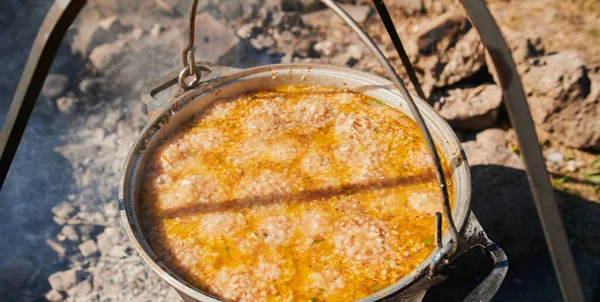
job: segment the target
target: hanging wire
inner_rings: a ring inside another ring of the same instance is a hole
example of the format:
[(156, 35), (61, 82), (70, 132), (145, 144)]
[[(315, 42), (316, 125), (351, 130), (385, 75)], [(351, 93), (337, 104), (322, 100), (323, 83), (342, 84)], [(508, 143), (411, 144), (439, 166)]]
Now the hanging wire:
[[(178, 81), (182, 89), (186, 90), (190, 89), (199, 83), (200, 79), (200, 74), (195, 65), (194, 43), (195, 41), (195, 20), (197, 9), (198, 4), (198, 0), (193, 0), (192, 7), (190, 13), (189, 22), (188, 43), (186, 47), (182, 50), (181, 55), (181, 59), (183, 67), (178, 77)], [(192, 82), (188, 84), (185, 81), (188, 76), (193, 76)]]
[[(396, 86), (407, 103), (422, 134), (431, 156), (434, 162), (436, 176), (439, 183), (442, 196), (443, 208), (443, 212), (452, 240), (449, 246), (439, 250), (444, 258), (448, 259), (453, 257), (456, 253), (458, 249), (458, 232), (453, 220), (449, 200), (449, 195), (447, 189), (443, 168), (434, 143), (430, 133), (417, 107), (402, 81), (399, 77), (394, 68), (369, 36), (362, 29), (341, 7), (331, 0), (321, 0), (321, 2), (331, 9), (354, 31), (370, 50), (380, 63)], [(437, 262), (433, 265), (432, 269), (437, 269)]]
[(393, 22), (385, 4), (383, 0), (373, 0), (374, 5), (395, 48), (401, 60), (405, 70), (418, 96), (429, 103), (428, 99), (426, 98), (419, 81), (417, 77), (413, 67), (404, 48), (400, 38), (396, 30)]

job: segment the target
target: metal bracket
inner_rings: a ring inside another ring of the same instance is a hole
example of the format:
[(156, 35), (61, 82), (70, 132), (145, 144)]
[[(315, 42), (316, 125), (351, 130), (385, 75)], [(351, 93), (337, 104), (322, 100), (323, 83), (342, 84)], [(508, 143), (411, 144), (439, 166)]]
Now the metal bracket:
[[(152, 83), (149, 90), (141, 94), (141, 101), (147, 106), (148, 114), (150, 118), (156, 114), (159, 111), (167, 107), (171, 100), (175, 98), (186, 91), (181, 90), (165, 99), (160, 100), (156, 98), (157, 94), (170, 88), (179, 83), (180, 68), (168, 73), (158, 80)], [(223, 81), (232, 75), (240, 72), (240, 69), (221, 66), (205, 61), (199, 61), (195, 63), (195, 69), (209, 73), (201, 78), (195, 87), (200, 87), (217, 80)]]

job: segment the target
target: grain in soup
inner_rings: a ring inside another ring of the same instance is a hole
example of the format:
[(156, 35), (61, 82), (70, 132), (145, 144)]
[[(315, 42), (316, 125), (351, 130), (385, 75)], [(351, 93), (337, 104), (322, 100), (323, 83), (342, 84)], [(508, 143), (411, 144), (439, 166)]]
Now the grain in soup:
[(432, 161), (416, 124), (398, 110), (362, 94), (321, 86), (281, 86), (214, 102), (164, 141), (155, 151), (147, 166), (141, 197), (141, 215), (144, 234), (160, 260), (173, 271), (194, 286), (228, 301), (347, 301), (361, 298), (386, 287), (404, 277), (433, 251), (433, 214), (441, 209), (441, 199)]

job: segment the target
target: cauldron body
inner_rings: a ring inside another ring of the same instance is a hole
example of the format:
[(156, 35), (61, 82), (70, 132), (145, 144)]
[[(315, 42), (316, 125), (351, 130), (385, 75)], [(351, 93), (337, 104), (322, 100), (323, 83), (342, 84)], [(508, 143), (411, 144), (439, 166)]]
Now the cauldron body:
[[(154, 98), (154, 94), (177, 82), (176, 72), (170, 73), (155, 85), (150, 92), (141, 96), (148, 107), (150, 120), (133, 145), (126, 159), (119, 191), (120, 213), (126, 231), (136, 250), (148, 265), (163, 279), (178, 291), (186, 301), (219, 301), (217, 298), (192, 286), (176, 275), (158, 259), (148, 244), (140, 227), (138, 212), (139, 195), (144, 174), (144, 169), (153, 151), (161, 141), (209, 104), (218, 99), (230, 97), (246, 92), (284, 85), (324, 85), (359, 92), (388, 104), (412, 118), (413, 117), (405, 101), (390, 81), (375, 75), (351, 69), (333, 66), (310, 64), (280, 64), (240, 70), (203, 63), (198, 67), (210, 72), (197, 88), (179, 94), (167, 101), (159, 101)], [(459, 253), (477, 245), (490, 248), (489, 253), (497, 263), (505, 258), (501, 250), (488, 239), (470, 210), (471, 182), (469, 167), (459, 140), (451, 128), (428, 104), (413, 94), (414, 100), (428, 127), (440, 153), (447, 159), (454, 197), (453, 218), (460, 233)], [(427, 274), (432, 261), (437, 261), (435, 250), (409, 274), (388, 287), (359, 301), (372, 301), (392, 299), (420, 299), (429, 287), (442, 281), (444, 276), (431, 276)], [(492, 281), (482, 285), (486, 295), (494, 295), (506, 272), (506, 267), (500, 270), (496, 268), (486, 281)], [(446, 232), (442, 240), (445, 245), (450, 242), (450, 235)]]

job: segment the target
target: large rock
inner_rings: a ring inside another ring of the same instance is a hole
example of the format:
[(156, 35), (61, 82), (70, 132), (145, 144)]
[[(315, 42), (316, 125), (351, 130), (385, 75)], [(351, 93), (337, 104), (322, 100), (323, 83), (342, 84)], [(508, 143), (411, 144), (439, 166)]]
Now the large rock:
[(453, 49), (449, 52), (447, 62), (439, 65), (436, 71), (442, 68), (437, 77), (436, 87), (441, 87), (448, 86), (456, 83), (473, 75), (482, 69), (486, 65), (485, 56), (485, 48), (481, 42), (478, 34), (475, 29), (471, 29), (467, 34), (460, 38)]
[[(545, 50), (541, 40), (540, 36), (517, 32), (504, 28), (502, 28), (503, 35), (512, 53), (513, 59), (517, 67), (517, 71), (521, 75), (528, 71), (533, 62), (533, 59), (544, 54)], [(486, 63), (489, 73), (493, 76), (496, 83), (499, 83), (496, 71), (488, 52), (486, 50)]]
[(508, 141), (508, 132), (499, 128), (491, 128), (486, 130), (485, 130), (476, 134), (476, 141), (480, 143), (486, 142), (487, 141), (500, 145), (506, 145)]
[(450, 12), (431, 20), (427, 20), (423, 21), (423, 26), (416, 38), (418, 49), (421, 54), (429, 54), (442, 53), (454, 45), (459, 37), (467, 32), (471, 27), (471, 26), (468, 20), (464, 15), (457, 12)]
[(473, 88), (469, 88), (463, 89), (459, 88), (450, 90), (446, 92), (442, 103), (435, 103), (439, 114), (446, 119), (453, 128), (464, 130), (475, 130), (484, 129), (491, 126), (497, 121), (498, 115), (498, 111), (502, 103), (502, 91), (498, 86), (491, 84), (486, 84)]
[[(600, 150), (600, 75), (594, 73), (589, 75), (579, 55), (574, 52), (564, 52), (541, 57), (537, 61), (523, 77), (523, 83), (525, 87), (532, 116), (539, 130), (547, 133), (567, 146), (584, 149)], [(589, 80), (591, 76), (593, 83)]]
[[(133, 34), (135, 30), (128, 36), (102, 47), (106, 47), (93, 59), (97, 67), (101, 67), (105, 78), (121, 79), (119, 84), (125, 84), (128, 88), (119, 95), (125, 98), (136, 98), (148, 88), (150, 84), (160, 78), (167, 72), (176, 68), (181, 68), (180, 51), (187, 45), (189, 24), (185, 17), (173, 21), (157, 36), (145, 35), (138, 40)], [(195, 61), (207, 61), (229, 66), (234, 65), (242, 65), (238, 62), (245, 60), (249, 61), (257, 59), (249, 55), (250, 43), (240, 43), (240, 40), (230, 27), (205, 11), (196, 16), (197, 29), (195, 33)], [(121, 52), (117, 43), (126, 43)], [(139, 58), (152, 58), (151, 62)]]
[[(230, 61), (240, 53), (244, 53), (241, 47), (240, 40), (235, 33), (226, 25), (216, 19), (208, 13), (201, 13), (196, 18), (196, 24), (202, 24), (201, 30), (195, 30), (195, 54), (196, 60), (204, 60), (212, 62), (221, 62)], [(185, 25), (180, 37), (181, 41), (187, 41), (187, 22)]]
[[(510, 260), (517, 260), (543, 247), (545, 243), (527, 179), (524, 162), (504, 145), (503, 136), (498, 134), (499, 129), (493, 129), (494, 133), (490, 135), (479, 134), (476, 141), (469, 141), (463, 144), (472, 173), (472, 196), (471, 207), (490, 238), (503, 248)], [(493, 141), (489, 137), (496, 137), (499, 141)]]
[(78, 28), (78, 32), (73, 38), (72, 49), (77, 51), (86, 56), (97, 46), (107, 43), (111, 43), (118, 39), (118, 35), (122, 34), (128, 31), (130, 28), (121, 24), (120, 20), (115, 16), (97, 21), (90, 19), (84, 19), (82, 24)]
[(524, 76), (523, 83), (528, 94), (538, 99), (546, 98), (549, 101), (541, 101), (538, 103), (532, 103), (533, 110), (532, 114), (534, 119), (538, 124), (546, 121), (553, 111), (571, 103), (584, 99), (590, 93), (590, 80), (588, 79), (586, 70), (582, 60), (576, 52), (564, 52), (540, 57), (536, 65), (532, 66), (530, 70)]
[(441, 88), (455, 84), (474, 75), (485, 67), (485, 51), (477, 33), (465, 16), (458, 12), (448, 12), (432, 20), (426, 20), (422, 22), (422, 28), (415, 39), (416, 47), (408, 47), (417, 49), (414, 59), (416, 67), (424, 72), (424, 87), (431, 86)]

